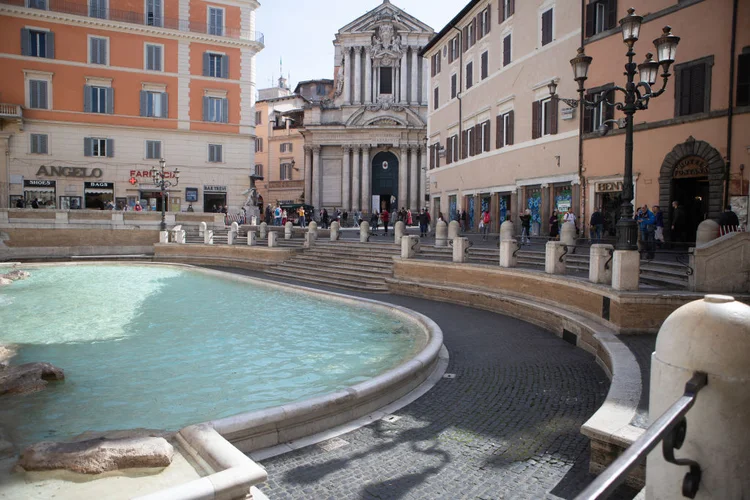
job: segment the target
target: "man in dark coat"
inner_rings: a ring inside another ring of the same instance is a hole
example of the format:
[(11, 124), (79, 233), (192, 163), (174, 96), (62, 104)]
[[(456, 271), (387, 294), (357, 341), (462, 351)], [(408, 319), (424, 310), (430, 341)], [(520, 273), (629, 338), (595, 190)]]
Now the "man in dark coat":
[(686, 214), (684, 208), (680, 205), (678, 201), (673, 201), (672, 204), (673, 210), (671, 228), (672, 232), (671, 239), (673, 243), (681, 244), (686, 241), (687, 221)]
[(720, 214), (719, 219), (719, 225), (723, 228), (728, 228), (723, 230), (724, 233), (729, 232), (736, 231), (739, 225), (739, 220), (737, 215), (732, 210), (731, 206), (726, 206), (725, 211)]

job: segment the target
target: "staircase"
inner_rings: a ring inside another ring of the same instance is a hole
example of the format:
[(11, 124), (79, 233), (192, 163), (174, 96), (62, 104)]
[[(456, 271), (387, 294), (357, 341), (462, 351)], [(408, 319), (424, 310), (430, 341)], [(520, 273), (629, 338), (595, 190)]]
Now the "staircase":
[[(392, 257), (400, 255), (400, 248), (391, 243), (366, 243), (318, 240), (312, 248), (305, 250), (297, 256), (265, 271), (270, 276), (291, 279), (352, 290), (374, 293), (386, 293), (388, 289), (385, 280), (393, 275), (393, 266)], [(279, 240), (281, 246), (301, 245), (301, 240)]]

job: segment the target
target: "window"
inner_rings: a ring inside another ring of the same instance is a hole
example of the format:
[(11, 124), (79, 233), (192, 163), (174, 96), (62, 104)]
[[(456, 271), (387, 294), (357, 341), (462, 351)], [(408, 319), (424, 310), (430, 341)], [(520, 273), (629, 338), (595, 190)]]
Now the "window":
[(208, 162), (222, 163), (222, 145), (216, 144), (208, 144)]
[(84, 156), (95, 157), (114, 157), (114, 139), (96, 138), (86, 137), (88, 138), (84, 138)]
[(203, 68), (203, 76), (208, 76), (220, 78), (228, 78), (228, 70), (229, 63), (227, 55), (207, 52), (204, 53)]
[(747, 48), (742, 51), (747, 53), (739, 54), (737, 68), (737, 85), (736, 106), (750, 106), (750, 52), (747, 52)]
[(499, 22), (501, 23), (503, 22), (514, 14), (515, 6), (515, 0), (500, 0), (500, 4), (501, 6), (499, 14)]
[(459, 37), (455, 36), (449, 43), (449, 64), (456, 60), (459, 56)]
[(113, 89), (108, 87), (94, 86), (84, 86), (84, 111), (94, 113), (102, 113), (113, 114)]
[(281, 164), (280, 173), (280, 180), (292, 180), (292, 165), (289, 163), (283, 163)]
[(162, 0), (146, 0), (146, 24), (150, 26), (163, 26), (163, 7)]
[(261, 138), (256, 138), (255, 141), (255, 152), (263, 152), (263, 139)]
[(439, 108), (439, 89), (437, 86), (433, 91), (433, 108), (434, 110)]
[(209, 122), (228, 123), (228, 102), (226, 98), (206, 96), (204, 96), (204, 113), (203, 120)]
[(586, 7), (586, 36), (588, 37), (616, 27), (617, 23), (617, 0), (598, 0), (595, 2), (589, 3)]
[(509, 34), (503, 38), (503, 66), (506, 66), (511, 63), (511, 34)]
[(486, 51), (481, 54), (481, 79), (483, 80), (487, 78), (488, 76), (488, 51)]
[(33, 109), (48, 109), (48, 81), (44, 80), (29, 80), (29, 107)]
[(261, 120), (262, 116), (260, 111), (256, 111), (255, 114), (255, 123), (256, 125), (260, 125), (262, 122)]
[(463, 148), (464, 152), (464, 159), (467, 155), (470, 156), (474, 156), (476, 153), (475, 145), (476, 147), (476, 128), (472, 127), (465, 131), (466, 139), (466, 143)]
[(469, 62), (466, 66), (466, 88), (468, 89), (472, 87), (473, 85), (473, 62)]
[(89, 16), (97, 18), (106, 19), (108, 18), (108, 11), (107, 0), (89, 0)]
[(456, 75), (455, 73), (451, 75), (451, 99), (452, 99), (456, 98), (457, 94), (457, 73)]
[(471, 48), (476, 42), (476, 20), (473, 20), (467, 27), (467, 34), (468, 48)]
[(557, 134), (558, 111), (558, 99), (549, 97), (532, 103), (532, 138), (535, 139), (545, 135), (553, 134)]
[(490, 11), (491, 7), (489, 6), (479, 14), (478, 19), (479, 24), (478, 26), (479, 34), (478, 38), (482, 38), (491, 32), (491, 18)]
[(208, 34), (213, 35), (224, 36), (224, 9), (215, 7), (208, 7)]
[(513, 145), (514, 112), (512, 110), (506, 113), (496, 116), (496, 148), (499, 149), (507, 145)]
[(146, 143), (146, 159), (162, 159), (161, 146), (161, 141), (147, 140)]
[(261, 164), (256, 164), (255, 166), (255, 170), (254, 175), (257, 177), (263, 177), (263, 165)]
[(446, 164), (449, 164), (453, 162), (458, 162), (459, 158), (458, 135), (456, 134), (447, 139), (445, 148), (446, 150)]
[(54, 58), (54, 33), (45, 31), (26, 29), (22, 29), (21, 36), (21, 54), (27, 56), (49, 58)]
[(380, 94), (392, 94), (393, 88), (393, 79), (392, 77), (393, 71), (391, 67), (380, 67)]
[(28, 0), (27, 3), (29, 8), (41, 9), (42, 10), (47, 10), (47, 0)]
[[(587, 107), (584, 111), (584, 132), (588, 133), (596, 131), (603, 125), (605, 121), (610, 120), (614, 118), (614, 109), (603, 101), (594, 107)], [(614, 102), (614, 90), (603, 87), (604, 88), (592, 89), (587, 93), (587, 100), (592, 101), (601, 97), (603, 92), (605, 98), (610, 102)]]
[(163, 71), (163, 46), (161, 45), (149, 44), (145, 44), (145, 69), (153, 71)]
[(141, 91), (140, 98), (140, 116), (149, 117), (164, 118), (168, 118), (168, 96), (166, 92)]
[(541, 42), (542, 46), (543, 46), (553, 41), (553, 9), (549, 9), (542, 14), (542, 38)]
[(283, 143), (281, 144), (280, 145), (280, 152), (284, 153), (287, 152), (292, 152), (293, 150), (293, 144), (291, 143)]
[(491, 126), (489, 120), (488, 120), (479, 125), (479, 129), (477, 149), (477, 154), (490, 151), (491, 150), (490, 131)]
[(434, 77), (441, 72), (441, 56), (439, 50), (438, 53), (434, 54), (431, 58), (431, 65), (432, 75), (430, 76)]
[(30, 134), (30, 152), (33, 154), (48, 154), (48, 134)]
[(95, 37), (91, 36), (89, 39), (89, 63), (93, 64), (108, 65), (108, 38)]
[(699, 113), (708, 112), (710, 108), (710, 99), (711, 67), (713, 64), (713, 56), (681, 64), (675, 66), (674, 71), (676, 77), (675, 84), (675, 116), (684, 116)]

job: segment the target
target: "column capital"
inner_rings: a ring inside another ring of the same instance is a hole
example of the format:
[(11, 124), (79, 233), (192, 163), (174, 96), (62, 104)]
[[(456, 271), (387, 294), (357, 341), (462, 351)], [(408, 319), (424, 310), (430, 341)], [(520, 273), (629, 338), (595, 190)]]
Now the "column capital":
[(549, 184), (545, 183), (543, 184), (541, 184), (541, 188), (545, 189), (549, 187)]
[(305, 153), (310, 153), (312, 150), (312, 146), (310, 145), (305, 145), (304, 144), (303, 149)]
[(367, 152), (369, 155), (370, 148), (371, 150), (371, 145), (369, 144), (360, 144), (359, 147), (363, 152)]
[(321, 146), (319, 145), (312, 145), (311, 148), (313, 153), (315, 154), (319, 154), (321, 150)]
[(357, 45), (352, 47), (355, 52), (355, 53), (360, 54), (364, 49), (364, 47), (362, 46)]
[(418, 147), (420, 152), (423, 154), (425, 154), (427, 150), (427, 145), (423, 143), (420, 143)]
[(342, 148), (343, 153), (346, 154), (350, 153), (354, 148), (354, 146), (350, 145), (343, 145)]

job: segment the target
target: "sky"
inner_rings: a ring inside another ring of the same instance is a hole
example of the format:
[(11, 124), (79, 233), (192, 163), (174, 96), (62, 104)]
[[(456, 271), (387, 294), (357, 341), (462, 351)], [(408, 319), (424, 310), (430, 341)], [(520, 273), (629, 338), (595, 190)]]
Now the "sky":
[[(260, 0), (261, 6), (256, 12), (256, 29), (265, 34), (265, 47), (258, 55), (256, 61), (256, 82), (259, 89), (275, 86), (280, 72), (278, 62), (283, 61), (284, 76), (291, 76), (290, 86), (293, 90), (299, 81), (324, 78), (333, 79), (334, 56), (333, 39), (340, 28), (381, 4), (383, 0)], [(439, 31), (467, 4), (469, 0), (391, 0), (392, 4), (430, 26), (435, 32)]]

